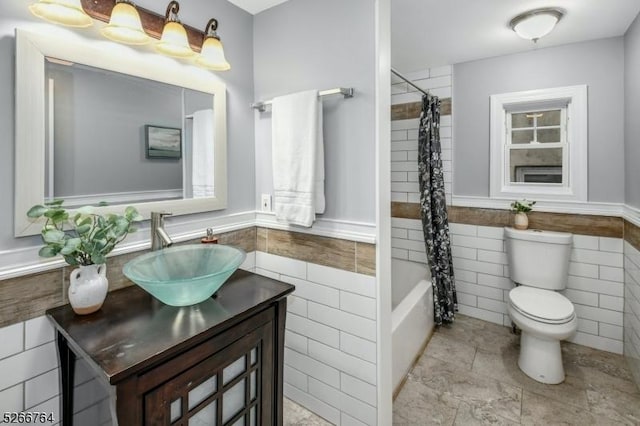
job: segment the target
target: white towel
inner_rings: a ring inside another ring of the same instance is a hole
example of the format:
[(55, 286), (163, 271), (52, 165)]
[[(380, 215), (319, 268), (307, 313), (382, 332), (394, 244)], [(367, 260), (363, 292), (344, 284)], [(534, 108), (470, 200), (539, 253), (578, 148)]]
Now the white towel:
[(272, 106), (272, 157), (274, 188), (274, 201), (276, 218), (289, 224), (311, 227), (316, 214), (324, 213), (325, 208), (324, 185), (324, 149), (322, 125), (322, 106), (317, 89), (274, 98)]
[(211, 197), (215, 195), (214, 190), (213, 171), (214, 159), (214, 134), (213, 109), (197, 110), (193, 115), (192, 146), (192, 178), (193, 198)]

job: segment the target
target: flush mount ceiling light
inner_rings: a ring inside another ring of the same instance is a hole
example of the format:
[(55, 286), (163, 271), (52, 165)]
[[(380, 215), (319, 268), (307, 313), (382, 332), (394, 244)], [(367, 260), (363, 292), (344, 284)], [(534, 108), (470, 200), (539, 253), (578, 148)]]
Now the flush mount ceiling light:
[(128, 44), (139, 45), (148, 43), (151, 39), (144, 31), (138, 12), (134, 4), (127, 0), (117, 0), (115, 5), (111, 13), (109, 24), (105, 27), (101, 31), (104, 36), (114, 41)]
[(515, 33), (522, 38), (536, 42), (540, 38), (550, 33), (563, 16), (564, 12), (559, 9), (553, 8), (543, 8), (529, 11), (521, 14), (512, 19), (509, 25)]
[(196, 60), (196, 63), (201, 66), (216, 71), (225, 71), (230, 69), (231, 67), (225, 57), (223, 47), (219, 37), (216, 32), (218, 25), (218, 21), (212, 18), (209, 21), (205, 30), (205, 36), (200, 54)]
[(187, 34), (185, 29), (178, 17), (179, 3), (174, 0), (168, 4), (165, 16), (165, 23), (160, 42), (156, 45), (156, 49), (160, 52), (166, 55), (179, 58), (187, 58), (195, 55), (189, 44)]
[(29, 6), (31, 13), (40, 18), (50, 22), (75, 27), (86, 27), (91, 26), (93, 22), (90, 16), (85, 13), (82, 7), (80, 0), (40, 0), (39, 2)]

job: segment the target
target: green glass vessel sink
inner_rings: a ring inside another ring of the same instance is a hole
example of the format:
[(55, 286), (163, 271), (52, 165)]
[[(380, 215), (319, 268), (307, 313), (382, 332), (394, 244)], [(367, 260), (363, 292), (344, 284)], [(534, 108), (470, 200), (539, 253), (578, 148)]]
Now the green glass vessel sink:
[(234, 247), (215, 244), (177, 246), (151, 252), (138, 257), (128, 262), (123, 269), (124, 275), (163, 303), (173, 306), (190, 306), (201, 302), (213, 296), (224, 283), (242, 263), (246, 257), (246, 252)]

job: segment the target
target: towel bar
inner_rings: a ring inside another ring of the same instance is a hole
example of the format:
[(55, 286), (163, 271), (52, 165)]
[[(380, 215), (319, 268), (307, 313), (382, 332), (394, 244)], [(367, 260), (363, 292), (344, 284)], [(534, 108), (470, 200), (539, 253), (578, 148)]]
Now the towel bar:
[[(324, 97), (324, 96), (335, 95), (340, 94), (344, 96), (344, 98), (350, 98), (354, 96), (354, 88), (336, 88), (334, 89), (325, 90), (319, 92), (319, 96)], [(251, 107), (258, 110), (258, 111), (262, 112), (266, 111), (266, 108), (272, 104), (272, 101), (262, 101), (251, 104)]]

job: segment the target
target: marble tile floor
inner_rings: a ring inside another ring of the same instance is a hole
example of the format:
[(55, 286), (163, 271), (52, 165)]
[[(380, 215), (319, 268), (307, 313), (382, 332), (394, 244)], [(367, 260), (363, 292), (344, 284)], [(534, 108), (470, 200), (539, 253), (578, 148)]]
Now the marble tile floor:
[(640, 391), (634, 382), (622, 356), (569, 343), (562, 343), (566, 380), (560, 385), (544, 385), (531, 379), (519, 370), (517, 363), (519, 348), (519, 336), (513, 335), (509, 328), (457, 314), (455, 324), (437, 329), (419, 361), (409, 375), (394, 404), (393, 425), (572, 425), (640, 425)]
[(283, 426), (330, 426), (333, 425), (292, 401), (284, 397), (283, 408)]

